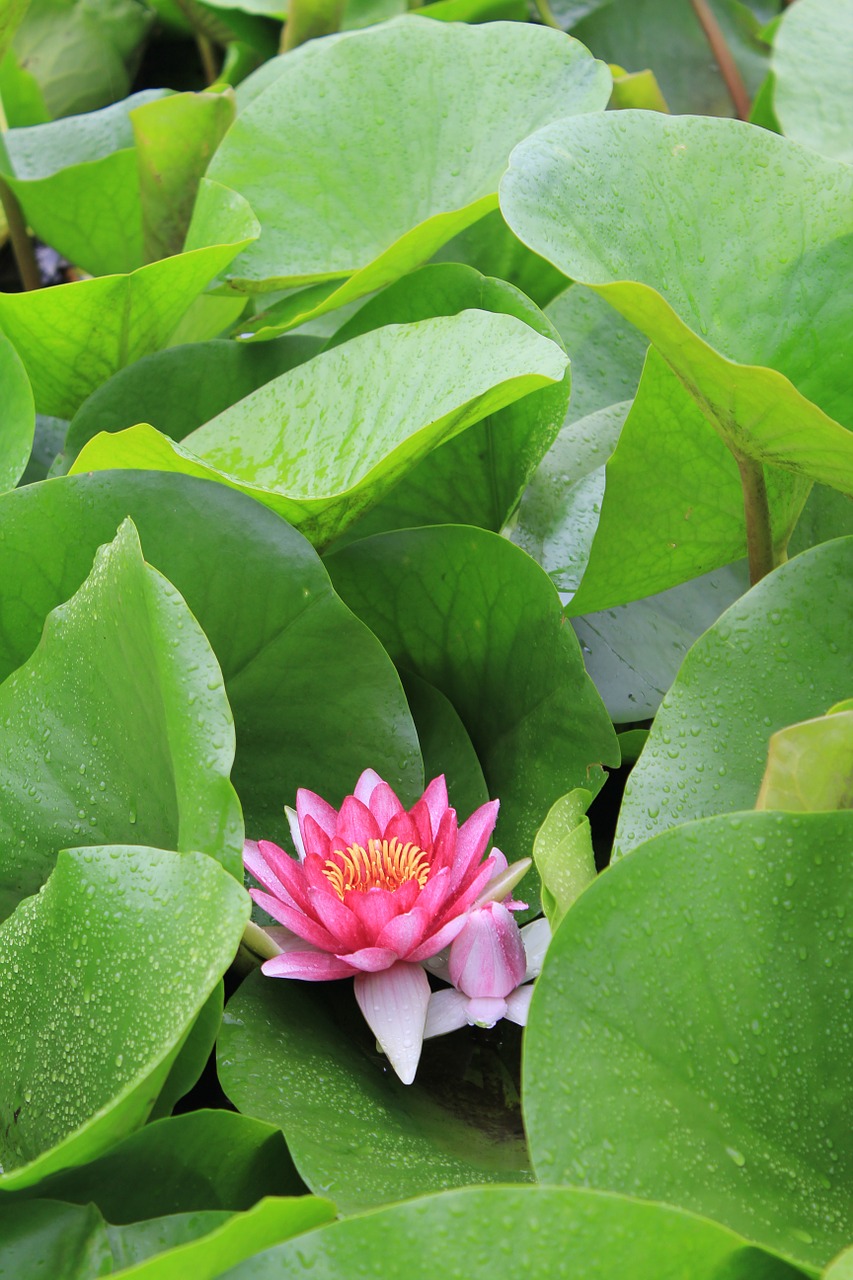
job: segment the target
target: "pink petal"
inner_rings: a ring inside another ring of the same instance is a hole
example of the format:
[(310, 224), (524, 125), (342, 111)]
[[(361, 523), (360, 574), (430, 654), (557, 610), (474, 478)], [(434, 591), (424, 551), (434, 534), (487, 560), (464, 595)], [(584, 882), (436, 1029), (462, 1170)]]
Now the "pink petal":
[(306, 818), (310, 816), (313, 821), (327, 837), (331, 838), (334, 833), (337, 820), (337, 813), (328, 803), (315, 793), (301, 787), (297, 792), (296, 803), (296, 810), (299, 824), (304, 836)]
[(467, 1001), (466, 1016), (469, 1025), (474, 1025), (488, 1029), (494, 1027), (507, 1013), (507, 1001), (502, 998), (488, 997), (480, 998), (472, 998)]
[(286, 895), (286, 891), (282, 883), (269, 866), (260, 851), (257, 842), (246, 841), (244, 844), (243, 855), (244, 866), (257, 881), (267, 890), (276, 896)]
[(380, 829), (384, 833), (389, 821), (398, 814), (404, 812), (403, 806), (394, 792), (386, 782), (380, 782), (373, 791), (369, 801), (368, 807), (376, 819)]
[(329, 857), (330, 839), (321, 827), (310, 814), (300, 820), (300, 828), (302, 833), (305, 856), (314, 855), (324, 860)]
[(392, 891), (377, 887), (365, 891), (353, 890), (346, 892), (345, 899), (347, 906), (362, 925), (365, 938), (375, 942), (388, 922), (405, 910), (400, 899), (400, 891)]
[(327, 856), (321, 857), (315, 853), (308, 852), (302, 864), (308, 891), (329, 892), (332, 888), (331, 883), (324, 870), (327, 862), (336, 860)]
[(433, 835), (429, 807), (422, 796), (411, 809), (410, 814), (418, 830), (418, 846), (426, 852), (430, 852), (433, 845)]
[(375, 946), (362, 949), (337, 957), (345, 961), (355, 969), (369, 973), (379, 972), (387, 969), (398, 961), (398, 956), (394, 950), (384, 947)]
[(436, 836), (442, 818), (449, 805), (445, 775), (440, 775), (431, 781), (427, 787), (421, 799), (426, 803), (430, 817), (432, 838)]
[(402, 809), (392, 816), (384, 830), (384, 838), (389, 840), (396, 838), (400, 845), (412, 844), (419, 845), (420, 835), (417, 825), (411, 815)]
[(439, 827), (434, 840), (431, 858), (431, 866), (435, 872), (445, 867), (452, 868), (456, 860), (457, 836), (456, 810), (450, 808), (445, 811), (440, 821)]
[(369, 839), (379, 839), (381, 834), (377, 821), (366, 805), (351, 794), (345, 798), (338, 817), (334, 835), (330, 843), (330, 849), (344, 851), (355, 844), (367, 850)]
[(421, 1052), (426, 1017), (430, 996), (429, 980), (420, 966), (400, 961), (382, 972), (358, 975), (355, 980), (355, 995), (364, 1017), (403, 1084), (410, 1084), (414, 1079)]
[[(276, 875), (280, 884), (288, 892), (285, 901), (291, 899), (303, 910), (309, 910), (309, 902), (307, 892), (307, 883), (302, 864), (289, 856), (286, 852), (270, 842), (260, 841), (259, 848), (268, 865)], [(267, 886), (274, 892), (271, 886)]]
[(326, 889), (310, 889), (311, 911), (322, 926), (327, 929), (336, 942), (334, 949), (336, 953), (355, 950), (364, 945), (367, 940), (358, 919), (330, 887), (327, 880)]
[(532, 983), (528, 983), (519, 987), (506, 998), (507, 1007), (506, 1018), (520, 1026), (526, 1026), (529, 1008), (534, 988)]
[(458, 888), (450, 900), (450, 904), (445, 911), (445, 916), (451, 912), (455, 914), (465, 910), (476, 901), (494, 874), (490, 857), (478, 868), (474, 868), (465, 883)]
[(371, 797), (376, 787), (384, 782), (381, 776), (372, 767), (364, 770), (359, 777), (353, 790), (355, 797), (369, 807)]
[(406, 959), (413, 950), (423, 941), (424, 935), (430, 923), (430, 917), (419, 905), (409, 912), (398, 916), (388, 922), (377, 939), (378, 945), (392, 948), (400, 959)]
[(499, 801), (491, 801), (477, 809), (458, 831), (455, 863), (454, 864), (454, 884), (458, 884), (463, 880), (469, 869), (477, 864), (483, 856), (496, 823), (499, 807)]
[(340, 945), (334, 937), (316, 921), (297, 908), (292, 907), (283, 901), (259, 890), (251, 889), (250, 895), (256, 903), (261, 906), (276, 920), (283, 924), (300, 937), (316, 946), (322, 950), (335, 952), (340, 949)]
[(418, 906), (422, 908), (430, 918), (437, 918), (442, 909), (449, 894), (451, 885), (450, 878), (450, 872), (447, 867), (443, 867), (436, 873), (432, 873), (418, 898)]
[(340, 958), (322, 951), (305, 950), (285, 952), (264, 963), (261, 967), (263, 973), (269, 977), (292, 978), (310, 981), (321, 981), (339, 979), (353, 976), (355, 970)]
[(472, 998), (504, 998), (522, 982), (526, 966), (524, 947), (519, 929), (511, 913), (500, 903), (494, 902), (471, 912), (465, 926), (451, 946), (449, 962), (450, 979), (454, 986)]
[(467, 1024), (466, 1010), (468, 1003), (468, 998), (454, 989), (445, 989), (432, 993), (429, 1003), (424, 1033), (424, 1039), (446, 1034)]
[(451, 919), (435, 932), (428, 936), (408, 957), (408, 961), (419, 963), (430, 958), (453, 942), (466, 923), (467, 916), (463, 914)]

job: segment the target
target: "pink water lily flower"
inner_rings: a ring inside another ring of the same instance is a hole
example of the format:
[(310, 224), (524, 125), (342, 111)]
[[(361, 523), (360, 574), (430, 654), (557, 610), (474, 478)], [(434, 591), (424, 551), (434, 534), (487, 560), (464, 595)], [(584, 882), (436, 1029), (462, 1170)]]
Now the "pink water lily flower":
[(511, 908), (517, 904), (489, 901), (476, 906), (447, 953), (429, 963), (430, 970), (450, 982), (452, 987), (432, 993), (423, 1037), (428, 1038), (444, 1034), (466, 1025), (491, 1028), (503, 1017), (525, 1027), (533, 989), (533, 981), (539, 974), (552, 935), (547, 920), (540, 918), (519, 929), (511, 914)]
[(484, 858), (500, 807), (496, 800), (483, 805), (460, 827), (449, 803), (444, 776), (434, 779), (412, 809), (407, 812), (393, 791), (373, 770), (365, 770), (338, 812), (312, 791), (298, 790), (296, 813), (288, 812), (299, 861), (269, 841), (246, 842), (244, 864), (264, 888), (250, 890), (255, 901), (285, 928), (269, 931), (282, 952), (262, 965), (265, 975), (317, 981), (354, 976), (356, 998), (366, 1019), (400, 1078), (407, 1084), (413, 1080), (421, 1049), (431, 987), (420, 963), (447, 947), (464, 928), (470, 909), (496, 876), (502, 885), (507, 862), (497, 850)]

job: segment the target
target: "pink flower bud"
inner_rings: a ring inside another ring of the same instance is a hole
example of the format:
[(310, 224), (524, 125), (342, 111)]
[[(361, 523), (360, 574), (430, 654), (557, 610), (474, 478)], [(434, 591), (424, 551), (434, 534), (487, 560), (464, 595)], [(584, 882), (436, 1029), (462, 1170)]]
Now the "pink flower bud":
[(449, 977), (454, 986), (470, 998), (505, 998), (524, 980), (526, 968), (525, 950), (519, 929), (511, 913), (502, 903), (493, 901), (472, 910), (464, 927), (451, 945), (449, 957)]

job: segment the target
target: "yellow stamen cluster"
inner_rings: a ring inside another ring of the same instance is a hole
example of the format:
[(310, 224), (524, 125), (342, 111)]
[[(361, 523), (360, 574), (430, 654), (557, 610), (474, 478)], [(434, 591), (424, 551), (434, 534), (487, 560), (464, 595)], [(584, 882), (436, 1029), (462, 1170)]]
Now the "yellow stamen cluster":
[(347, 890), (365, 891), (377, 887), (393, 891), (409, 880), (415, 879), (421, 888), (426, 884), (430, 870), (429, 858), (416, 844), (408, 843), (401, 845), (395, 837), (390, 840), (369, 839), (367, 851), (360, 845), (350, 846), (345, 853), (336, 850), (335, 857), (341, 861), (327, 860), (323, 872), (342, 901)]

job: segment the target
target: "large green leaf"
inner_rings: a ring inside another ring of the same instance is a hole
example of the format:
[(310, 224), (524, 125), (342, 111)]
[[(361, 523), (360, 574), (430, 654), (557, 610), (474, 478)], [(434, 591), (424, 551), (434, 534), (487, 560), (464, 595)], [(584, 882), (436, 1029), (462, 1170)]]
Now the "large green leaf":
[[(0, 595), (0, 678), (26, 660), (37, 643), (45, 615), (77, 588), (88, 572), (96, 547), (113, 535), (117, 524), (129, 513), (138, 525), (146, 556), (181, 591), (204, 630), (221, 666), (237, 730), (237, 753), (233, 774), (252, 838), (288, 839), (283, 804), (293, 804), (297, 787), (308, 786), (338, 805), (364, 768), (372, 765), (412, 804), (424, 787), (417, 737), (398, 677), (382, 646), (336, 597), (324, 568), (308, 543), (268, 509), (223, 486), (165, 474), (116, 473), (61, 479), (14, 492), (0, 502), (0, 582), (26, 581), (26, 591)], [(206, 743), (199, 743), (200, 759), (207, 758)]]
[(74, 463), (71, 473), (118, 468), (169, 470), (215, 479), (258, 498), (322, 546), (338, 536), (432, 450), (468, 427), (525, 395), (562, 379), (568, 361), (560, 347), (514, 317), (473, 310), (408, 325), (392, 325), (360, 336), (269, 382), (177, 444), (146, 425), (92, 439)]
[[(219, 193), (210, 185), (205, 187), (187, 243), (187, 252), (142, 267), (127, 275), (115, 275), (17, 294), (0, 294), (0, 325), (19, 353), (31, 380), (37, 409), (44, 414), (70, 418), (86, 397), (119, 369), (141, 357), (165, 347), (182, 316), (206, 286), (255, 235), (258, 227), (247, 205), (232, 193)], [(213, 337), (221, 326), (218, 322), (206, 336)]]
[[(491, 415), (431, 453), (349, 532), (348, 540), (389, 529), (451, 522), (475, 524), (498, 532), (517, 503), (535, 467), (553, 439), (563, 419), (570, 390), (569, 369), (558, 384), (542, 388)], [(440, 315), (455, 315), (469, 307), (515, 316), (544, 337), (559, 343), (559, 335), (537, 307), (505, 281), (487, 278), (463, 264), (436, 264), (423, 267), (390, 286), (366, 303), (335, 334), (328, 344), (333, 347), (386, 324), (409, 323)]]
[(609, 1280), (629, 1276), (634, 1280), (795, 1280), (802, 1274), (757, 1250), (726, 1228), (670, 1207), (573, 1188), (506, 1188), (470, 1188), (423, 1198), (334, 1224), (245, 1262), (233, 1271), (228, 1280), (296, 1280), (308, 1271), (314, 1280), (360, 1280), (381, 1275), (388, 1280), (431, 1280), (442, 1273), (471, 1280), (492, 1280), (497, 1272), (507, 1280)]
[(67, 845), (135, 841), (210, 853), (233, 874), (240, 875), (243, 829), (239, 803), (228, 777), (234, 754), (234, 728), (219, 669), (206, 638), (173, 585), (143, 562), (137, 532), (128, 520), (110, 545), (99, 549), (90, 575), (72, 598), (48, 615), (41, 641), (32, 656), (0, 685), (0, 708), (7, 759), (1, 780), (0, 845), (3, 849), (0, 914), (7, 915), (21, 898), (36, 891), (51, 871), (57, 850)]
[(4, 336), (0, 334), (0, 381), (3, 387), (3, 419), (0, 428), (0, 493), (13, 487), (24, 473), (33, 446), (35, 429), (35, 412), (32, 391), (25, 369), (13, 346)]
[(91, 1159), (144, 1122), (190, 1025), (236, 952), (251, 907), (246, 892), (209, 857), (140, 847), (104, 846), (63, 852), (41, 893), (25, 901), (0, 927), (0, 954), (5, 977), (0, 1002), (0, 1150), (4, 1171), (0, 1183), (5, 1189), (31, 1185), (47, 1174)]
[(34, 1188), (0, 1193), (0, 1207), (8, 1200), (15, 1202), (37, 1195), (81, 1205), (94, 1203), (111, 1223), (127, 1223), (169, 1215), (210, 1210), (245, 1211), (266, 1195), (295, 1195), (304, 1190), (278, 1128), (228, 1110), (199, 1110), (149, 1123), (111, 1147), (104, 1155), (86, 1164), (48, 1176)]
[(646, 746), (627, 784), (616, 836), (615, 857), (668, 827), (696, 818), (753, 807), (765, 767), (769, 737), (778, 729), (820, 714), (851, 691), (847, 641), (853, 626), (853, 538), (845, 538), (806, 551), (770, 575), (727, 610), (690, 650), (659, 712)]
[(773, 72), (773, 107), (783, 134), (821, 153), (849, 163), (853, 160), (853, 98), (849, 70), (853, 47), (853, 2), (849, 0), (799, 0), (798, 4), (786, 9), (774, 35), (772, 62)]
[[(473, 1183), (531, 1180), (516, 1090), (493, 1040), (476, 1049), (479, 1031), (470, 1032), (463, 1052), (458, 1038), (426, 1041), (415, 1085), (405, 1086), (388, 1069), (361, 1017), (349, 982), (329, 987), (268, 978), (255, 971), (228, 1004), (218, 1047), (218, 1074), (229, 1099), (244, 1113), (281, 1126), (298, 1171), (315, 1193), (328, 1194), (345, 1213), (429, 1191)], [(517, 1056), (517, 1037), (511, 1027), (507, 1038)]]
[(0, 60), (4, 57), (15, 33), (29, 6), (29, 0), (3, 0), (0, 4)]
[(316, 355), (323, 340), (299, 336), (288, 336), (268, 343), (246, 344), (223, 340), (184, 344), (147, 356), (115, 374), (86, 400), (71, 421), (65, 441), (65, 458), (71, 462), (86, 442), (102, 431), (119, 431), (145, 420), (166, 435), (178, 441), (268, 381)]
[(632, 399), (636, 392), (649, 342), (639, 330), (627, 322), (592, 291), (583, 287), (572, 286), (561, 293), (546, 307), (546, 314), (557, 330), (572, 361), (572, 390), (567, 422), (574, 422), (608, 406)]
[(584, 669), (579, 644), (563, 618), (557, 592), (538, 565), (508, 541), (489, 532), (458, 526), (443, 526), (378, 535), (353, 544), (327, 559), (333, 582), (345, 601), (371, 626), (401, 670), (414, 672), (441, 690), (450, 699), (475, 745), (489, 789), (503, 803), (496, 837), (510, 861), (529, 855), (536, 831), (553, 803), (571, 788), (600, 784), (599, 764), (618, 764), (618, 748), (608, 716)]
[[(664, 116), (654, 112), (620, 112), (564, 121), (543, 130), (519, 146), (501, 188), (501, 210), (516, 234), (567, 274), (589, 285), (647, 334), (728, 446), (746, 458), (788, 469), (847, 491), (853, 490), (853, 436), (842, 424), (853, 423), (853, 391), (846, 370), (850, 319), (837, 284), (853, 263), (853, 171), (761, 129), (736, 121)], [(646, 449), (655, 467), (664, 445)], [(744, 174), (750, 174), (750, 198), (744, 198)], [(750, 280), (749, 304), (744, 303), (743, 280)]]
[(845, 1118), (853, 1102), (849, 1065), (853, 1036), (844, 987), (850, 967), (853, 901), (850, 862), (853, 814), (785, 815), (764, 813), (718, 817), (666, 832), (599, 878), (572, 907), (552, 941), (531, 1007), (524, 1057), (525, 1122), (538, 1178), (618, 1191), (691, 1209), (812, 1271), (827, 1261), (853, 1236), (853, 1144)]
[(163, 90), (145, 90), (100, 111), (25, 128), (11, 130), (3, 136), (9, 163), (3, 165), (4, 176), (18, 199), (28, 223), (36, 235), (84, 271), (94, 275), (132, 271), (144, 264), (138, 169), (132, 125), (132, 112), (164, 97)]
[(470, 266), (488, 277), (496, 277), (514, 286), (543, 308), (567, 287), (565, 277), (549, 263), (526, 248), (510, 230), (504, 221), (499, 209), (494, 209), (441, 247), (434, 256), (434, 262), (464, 264)]
[(94, 1205), (76, 1206), (45, 1200), (21, 1206), (0, 1206), (0, 1275), (11, 1278), (45, 1274), (60, 1280), (92, 1280), (111, 1271), (112, 1253), (103, 1220)]
[(368, 293), (429, 259), (441, 245), (496, 206), (497, 185), (513, 145), (544, 124), (571, 113), (603, 109), (610, 91), (609, 73), (579, 44), (546, 29), (520, 24), (453, 25), (405, 16), (381, 26), (313, 42), (262, 68), (262, 88), (245, 106), (211, 164), (210, 177), (244, 194), (261, 219), (262, 233), (256, 249), (243, 253), (234, 265), (231, 284), (242, 289), (277, 289), (287, 285), (322, 283), (321, 297), (289, 300), (274, 323), (288, 325)]

